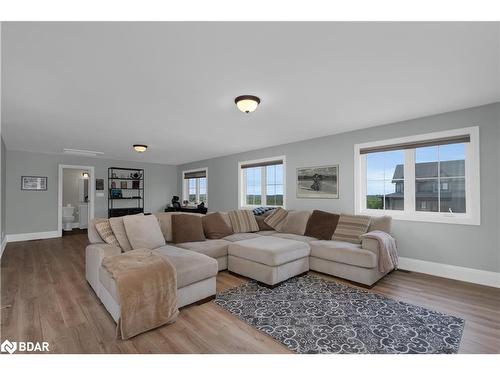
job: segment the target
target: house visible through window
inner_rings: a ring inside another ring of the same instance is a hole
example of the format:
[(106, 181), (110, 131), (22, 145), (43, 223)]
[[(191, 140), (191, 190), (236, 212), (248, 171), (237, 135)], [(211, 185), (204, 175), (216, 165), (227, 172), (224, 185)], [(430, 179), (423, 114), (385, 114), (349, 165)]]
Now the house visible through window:
[(451, 222), (471, 224), (479, 224), (479, 159), (478, 128), (467, 128), (450, 131), (361, 145), (356, 145), (356, 212), (368, 214), (389, 214), (396, 218), (411, 220)]
[(240, 187), (240, 207), (265, 206), (284, 206), (284, 201), (285, 197), (284, 190), (284, 158), (271, 159), (252, 161), (240, 163), (239, 169), (241, 186)]
[(186, 171), (183, 172), (183, 201), (186, 200), (192, 205), (196, 205), (204, 202), (207, 206), (207, 169), (200, 169), (202, 170)]

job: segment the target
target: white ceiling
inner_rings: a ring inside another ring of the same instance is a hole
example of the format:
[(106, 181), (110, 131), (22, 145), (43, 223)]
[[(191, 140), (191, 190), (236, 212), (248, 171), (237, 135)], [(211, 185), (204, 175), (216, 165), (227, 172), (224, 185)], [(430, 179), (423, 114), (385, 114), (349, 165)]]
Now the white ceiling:
[[(2, 132), (8, 149), (16, 149), (57, 153), (67, 148), (103, 151), (106, 158), (177, 164), (337, 133), (500, 101), (499, 23), (173, 23), (92, 23), (48, 23), (2, 23)], [(233, 99), (240, 94), (256, 94), (263, 100), (256, 112), (247, 115), (237, 111)], [(150, 144), (150, 149), (142, 156), (130, 150), (133, 143)]]

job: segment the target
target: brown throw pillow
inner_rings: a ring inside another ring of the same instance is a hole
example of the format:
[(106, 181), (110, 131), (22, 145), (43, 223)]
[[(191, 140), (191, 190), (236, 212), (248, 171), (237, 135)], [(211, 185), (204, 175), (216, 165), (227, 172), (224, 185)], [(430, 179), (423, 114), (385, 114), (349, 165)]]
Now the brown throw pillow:
[(340, 216), (340, 215), (323, 211), (318, 210), (314, 210), (309, 219), (306, 228), (305, 232), (305, 236), (313, 237), (322, 240), (330, 240), (337, 226)]
[(202, 241), (206, 240), (203, 229), (202, 217), (193, 215), (179, 214), (181, 215), (174, 215), (171, 217), (172, 223), (172, 234), (174, 243), (180, 243), (189, 242)]
[(259, 230), (262, 231), (273, 231), (274, 229), (265, 222), (265, 219), (274, 211), (268, 211), (261, 215), (255, 215), (255, 218), (259, 227)]
[(205, 236), (209, 239), (220, 239), (229, 235), (233, 234), (233, 230), (224, 219), (221, 213), (217, 212), (216, 213), (212, 213), (202, 217), (202, 223)]

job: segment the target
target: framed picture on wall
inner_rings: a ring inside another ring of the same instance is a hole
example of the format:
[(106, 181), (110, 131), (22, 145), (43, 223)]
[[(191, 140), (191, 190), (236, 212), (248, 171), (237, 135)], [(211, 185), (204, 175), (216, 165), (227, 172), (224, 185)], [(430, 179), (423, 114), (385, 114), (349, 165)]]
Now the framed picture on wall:
[(104, 179), (96, 179), (96, 183), (95, 187), (97, 191), (101, 191), (104, 190)]
[(296, 186), (297, 198), (321, 198), (338, 199), (339, 197), (338, 184), (338, 179), (339, 165), (331, 165), (329, 166), (303, 167), (297, 169), (297, 179)]
[(48, 177), (32, 176), (22, 176), (21, 179), (21, 190), (34, 191), (46, 191), (47, 189), (47, 183)]

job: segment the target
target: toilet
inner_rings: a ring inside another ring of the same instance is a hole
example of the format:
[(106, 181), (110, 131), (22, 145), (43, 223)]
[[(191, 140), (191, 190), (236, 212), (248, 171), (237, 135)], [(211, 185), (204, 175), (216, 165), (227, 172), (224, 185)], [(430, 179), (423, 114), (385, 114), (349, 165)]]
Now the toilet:
[(63, 230), (66, 231), (71, 231), (73, 226), (74, 219), (74, 215), (75, 207), (74, 207), (69, 204), (68, 205), (63, 207), (62, 210), (62, 220)]

